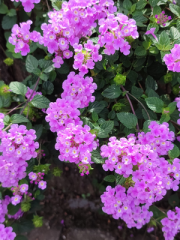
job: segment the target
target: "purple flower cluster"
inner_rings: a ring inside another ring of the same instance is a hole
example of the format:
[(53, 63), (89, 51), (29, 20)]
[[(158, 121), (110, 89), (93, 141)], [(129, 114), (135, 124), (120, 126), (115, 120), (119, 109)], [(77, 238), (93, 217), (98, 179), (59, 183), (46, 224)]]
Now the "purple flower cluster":
[(6, 197), (2, 200), (0, 200), (0, 223), (3, 223), (5, 220), (5, 215), (7, 215), (9, 219), (14, 218), (12, 219), (17, 219), (21, 217), (23, 214), (23, 213), (20, 208), (19, 211), (14, 215), (12, 215), (8, 214), (8, 210), (7, 206), (11, 203), (11, 197), (7, 196), (4, 196)]
[(173, 48), (172, 47), (171, 52), (170, 54), (166, 54), (163, 59), (164, 60), (166, 65), (167, 65), (168, 70), (175, 72), (180, 72), (180, 44), (175, 44)]
[[(35, 92), (37, 91), (32, 92), (34, 91), (28, 87), (27, 86), (27, 91), (25, 95), (26, 98), (29, 99), (30, 99), (30, 102), (34, 97), (34, 96), (38, 95), (42, 95), (42, 93), (40, 92)], [(31, 97), (31, 95), (32, 95), (32, 96)]]
[(104, 206), (102, 209), (104, 212), (113, 216), (113, 218), (117, 219), (121, 218), (122, 219), (126, 222), (128, 228), (130, 228), (135, 227), (139, 229), (145, 224), (149, 222), (151, 217), (153, 216), (153, 213), (148, 211), (148, 207), (144, 206), (137, 206), (135, 202), (134, 201), (133, 197), (128, 196), (128, 194), (126, 194), (126, 189), (123, 187), (119, 185), (118, 184), (115, 188), (111, 188), (110, 186), (107, 187), (105, 192), (101, 195), (101, 200), (104, 204)]
[(138, 38), (139, 35), (137, 31), (136, 21), (134, 19), (130, 19), (125, 15), (121, 13), (118, 13), (116, 17), (114, 14), (109, 14), (107, 18), (103, 18), (99, 20), (99, 26), (100, 24), (99, 33), (100, 31), (99, 39), (98, 43), (99, 43), (101, 47), (105, 47), (104, 53), (108, 55), (114, 54), (116, 49), (121, 51), (124, 55), (128, 55), (130, 52), (130, 46), (128, 42), (125, 39), (130, 36), (135, 39)]
[(87, 164), (91, 164), (91, 152), (97, 148), (98, 144), (98, 140), (95, 141), (96, 135), (90, 133), (90, 127), (86, 125), (83, 127), (80, 125), (68, 124), (66, 128), (65, 129), (58, 132), (57, 142), (55, 146), (55, 149), (60, 151), (59, 160), (73, 162), (77, 164), (80, 163)]
[(162, 230), (164, 233), (165, 240), (173, 240), (175, 236), (180, 230), (180, 208), (176, 207), (175, 208), (175, 212), (170, 210), (167, 213), (167, 217), (161, 220), (161, 222), (163, 226)]
[(48, 182), (44, 181), (43, 180), (45, 174), (40, 172), (38, 173), (31, 172), (28, 174), (30, 181), (31, 179), (30, 183), (34, 183), (33, 182), (37, 185), (38, 183), (38, 187), (43, 190), (46, 188), (47, 184), (47, 183)]
[(40, 0), (12, 0), (10, 1), (21, 2), (23, 6), (25, 11), (27, 12), (31, 12), (31, 11), (34, 7), (34, 3), (36, 3), (36, 4), (40, 2)]
[(1, 154), (0, 159), (0, 183), (1, 181), (3, 187), (9, 187), (16, 186), (18, 185), (18, 181), (26, 176), (25, 170), (26, 172), (27, 163), (26, 161), (31, 159), (37, 157), (37, 153), (36, 150), (39, 146), (38, 142), (34, 142), (35, 138), (36, 140), (35, 130), (31, 129), (27, 131), (26, 126), (22, 125), (18, 126), (17, 124), (12, 124), (8, 132), (2, 131), (2, 133), (0, 137), (1, 138), (0, 149)]
[(11, 188), (11, 189), (13, 192), (13, 197), (11, 197), (11, 203), (14, 205), (16, 205), (20, 203), (24, 195), (26, 195), (30, 197), (31, 199), (32, 194), (27, 192), (29, 191), (28, 190), (29, 188), (28, 184), (21, 184), (23, 185), (19, 185), (16, 187)]
[[(171, 164), (161, 155), (167, 155), (169, 150), (173, 149), (173, 144), (170, 142), (174, 140), (174, 133), (169, 131), (168, 124), (164, 123), (160, 125), (156, 122), (152, 121), (149, 126), (150, 132), (144, 133), (139, 133), (138, 138), (136, 138), (134, 134), (129, 135), (127, 140), (125, 137), (118, 140), (114, 137), (111, 137), (108, 146), (104, 145), (101, 148), (101, 156), (108, 158), (103, 165), (103, 169), (106, 171), (110, 170), (111, 171), (115, 170), (116, 173), (122, 175), (126, 178), (124, 185), (126, 188), (126, 193), (124, 198), (120, 199), (121, 205), (128, 201), (130, 205), (133, 203), (133, 207), (138, 208), (143, 204), (143, 206), (147, 212), (152, 203), (161, 200), (169, 189), (178, 190), (180, 181), (180, 159), (175, 158)], [(141, 223), (136, 219), (134, 224), (131, 223), (132, 217), (124, 218), (124, 212), (117, 213), (118, 209), (112, 205), (113, 217), (120, 217), (131, 227), (135, 226), (139, 228), (147, 222), (141, 219)], [(107, 193), (103, 197), (103, 203), (105, 203), (103, 210), (107, 213), (109, 204), (106, 204)], [(128, 207), (128, 208), (132, 216), (132, 208)], [(112, 192), (117, 190), (113, 188)]]
[(16, 236), (17, 235), (13, 232), (11, 231), (13, 230), (12, 227), (5, 227), (5, 225), (4, 224), (0, 224), (0, 239), (3, 240), (14, 240)]
[(71, 98), (74, 102), (79, 101), (79, 107), (82, 108), (87, 107), (89, 104), (89, 102), (94, 102), (95, 98), (92, 94), (97, 88), (97, 86), (94, 82), (93, 84), (93, 78), (91, 77), (85, 77), (85, 79), (82, 75), (78, 74), (76, 76), (75, 72), (71, 72), (67, 77), (67, 79), (63, 82), (62, 87), (64, 91), (61, 95), (61, 97), (65, 99), (66, 98), (70, 99)]
[(172, 19), (171, 16), (169, 16), (165, 15), (165, 13), (163, 10), (159, 15), (155, 15), (156, 20), (157, 18), (157, 23), (163, 26), (166, 26), (166, 22)]
[(30, 51), (30, 43), (31, 41), (36, 42), (38, 42), (40, 37), (40, 33), (36, 31), (30, 32), (30, 27), (32, 23), (31, 19), (26, 22), (20, 23), (20, 27), (19, 28), (18, 24), (15, 24), (12, 29), (12, 33), (10, 37), (9, 38), (9, 42), (13, 45), (15, 45), (15, 50), (14, 48), (15, 53), (21, 52), (22, 57), (23, 56), (26, 56)]
[(144, 133), (143, 132), (138, 134), (138, 143), (145, 145), (147, 144), (150, 145), (153, 151), (157, 152), (158, 155), (167, 155), (169, 150), (172, 150), (174, 145), (171, 143), (174, 141), (175, 135), (174, 137), (174, 132), (170, 131), (169, 130), (169, 124), (165, 122), (164, 123), (159, 125), (156, 121), (151, 121), (151, 122), (148, 128), (150, 129), (150, 132)]
[(75, 49), (75, 54), (74, 59), (75, 59), (73, 67), (75, 69), (79, 69), (79, 70), (82, 74), (86, 74), (88, 73), (88, 69), (93, 69), (95, 65), (95, 62), (103, 60), (102, 59), (102, 55), (99, 55), (99, 51), (100, 45), (98, 44), (94, 45), (92, 41), (90, 40), (88, 40), (86, 44), (85, 43), (83, 48), (82, 44), (77, 44), (77, 43), (73, 45), (74, 51)]
[(76, 125), (82, 125), (82, 123), (80, 120), (79, 115), (80, 117), (80, 112), (77, 108), (79, 107), (79, 102), (72, 99), (68, 99), (66, 98), (64, 99), (57, 99), (56, 102), (51, 102), (48, 109), (47, 108), (46, 114), (47, 114), (46, 118), (45, 118), (48, 123), (49, 121), (50, 126), (50, 130), (53, 132), (57, 132), (63, 130), (69, 123), (73, 123)]

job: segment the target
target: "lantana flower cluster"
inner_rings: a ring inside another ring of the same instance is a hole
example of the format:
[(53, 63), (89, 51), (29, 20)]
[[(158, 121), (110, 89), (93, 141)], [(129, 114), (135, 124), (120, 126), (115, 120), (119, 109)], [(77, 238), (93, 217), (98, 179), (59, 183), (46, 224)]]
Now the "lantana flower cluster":
[(16, 45), (15, 46), (14, 52), (16, 53), (20, 52), (22, 56), (26, 56), (30, 51), (30, 45), (31, 41), (36, 42), (38, 42), (40, 37), (40, 33), (36, 31), (30, 32), (30, 27), (32, 23), (31, 19), (26, 22), (20, 23), (20, 26), (17, 25), (19, 24), (15, 24), (12, 29), (12, 33), (10, 37), (9, 36), (9, 41), (12, 45)]
[(28, 184), (21, 184), (23, 185), (19, 185), (16, 187), (11, 188), (12, 192), (13, 190), (13, 195), (15, 195), (11, 198), (11, 202), (14, 206), (15, 205), (19, 204), (22, 200), (23, 199), (23, 195), (27, 195), (27, 196), (31, 197), (31, 195), (33, 194), (29, 193), (28, 192), (29, 187)]
[(57, 132), (64, 129), (69, 123), (73, 123), (76, 125), (82, 125), (82, 122), (79, 117), (80, 116), (80, 112), (77, 108), (79, 107), (79, 103), (78, 101), (74, 101), (71, 99), (66, 98), (60, 99), (59, 98), (55, 101), (57, 102), (51, 102), (49, 105), (49, 107), (46, 112), (47, 115), (45, 119), (48, 123), (49, 121), (50, 129), (53, 132)]
[[(118, 141), (115, 137), (111, 137), (107, 147), (105, 144), (101, 148), (101, 156), (108, 158), (103, 165), (105, 171), (109, 170), (111, 171), (115, 170), (116, 173), (122, 175), (126, 178), (123, 186), (126, 188), (126, 194), (125, 198), (119, 199), (121, 204), (117, 207), (123, 207), (124, 205), (123, 199), (129, 202), (132, 207), (131, 201), (135, 207), (139, 207), (143, 204), (147, 211), (152, 204), (152, 203), (161, 200), (169, 189), (178, 190), (180, 181), (180, 159), (176, 158), (173, 160), (172, 165), (164, 158), (160, 155), (167, 155), (169, 150), (172, 150), (173, 146), (171, 142), (174, 138), (174, 133), (169, 131), (168, 124), (164, 123), (160, 125), (156, 122), (152, 121), (149, 126), (150, 132), (144, 133), (140, 133), (137, 139), (134, 134), (128, 135), (128, 139), (122, 138)], [(124, 218), (124, 214), (117, 215), (124, 220), (130, 228), (136, 226), (138, 229), (147, 222), (142, 219), (140, 224), (137, 220), (132, 224), (131, 219)], [(103, 201), (105, 205), (103, 209), (107, 213), (110, 206), (106, 202), (106, 192), (103, 196)], [(111, 205), (111, 209), (114, 217), (118, 210), (116, 205)]]
[(31, 12), (31, 11), (34, 7), (34, 3), (36, 3), (36, 4), (40, 2), (40, 0), (12, 0), (10, 1), (21, 2), (23, 7), (24, 7), (24, 11), (27, 12)]
[(12, 124), (8, 132), (2, 131), (0, 147), (0, 151), (2, 155), (0, 157), (0, 183), (1, 181), (3, 187), (9, 187), (16, 186), (18, 185), (18, 181), (26, 176), (25, 170), (26, 172), (27, 162), (25, 162), (29, 160), (32, 158), (36, 158), (37, 154), (36, 150), (39, 146), (39, 142), (35, 142), (36, 137), (35, 132), (36, 131), (32, 129), (28, 130), (27, 131), (26, 126), (22, 125), (18, 126), (18, 124)]
[(82, 44), (74, 44), (73, 49), (74, 47), (75, 52), (73, 69), (78, 69), (81, 73), (86, 74), (88, 73), (88, 69), (93, 69), (95, 65), (95, 62), (101, 61), (102, 59), (102, 55), (99, 54), (100, 45), (98, 44), (94, 45), (92, 41), (90, 40), (89, 39), (85, 45), (84, 43), (84, 48)]
[(155, 17), (157, 20), (157, 24), (159, 24), (163, 26), (166, 26), (166, 22), (172, 19), (171, 16), (169, 16), (165, 15), (165, 11), (162, 11), (159, 15), (155, 15)]
[(163, 226), (162, 229), (163, 233), (164, 231), (164, 236), (165, 240), (173, 240), (175, 236), (180, 230), (180, 208), (176, 207), (175, 206), (175, 211), (169, 210), (167, 213), (167, 217), (162, 219), (161, 222)]
[(5, 227), (5, 226), (4, 224), (0, 224), (0, 239), (3, 240), (14, 240), (16, 236), (16, 235), (13, 231), (12, 233), (13, 229), (12, 227)]
[(43, 180), (45, 174), (40, 172), (38, 173), (31, 172), (28, 174), (30, 181), (31, 179), (30, 183), (32, 184), (33, 183), (39, 186), (37, 187), (41, 189), (44, 190), (46, 188), (47, 184), (47, 183), (48, 182), (44, 181)]
[(98, 43), (99, 43), (101, 47), (105, 47), (104, 53), (108, 55), (114, 54), (116, 50), (120, 50), (124, 55), (128, 55), (130, 52), (130, 45), (126, 39), (126, 38), (131, 37), (134, 39), (138, 38), (139, 35), (137, 31), (136, 21), (134, 19), (130, 19), (125, 15), (121, 13), (118, 13), (116, 17), (114, 14), (110, 14), (107, 18), (103, 18), (99, 20), (99, 26), (100, 24), (99, 31), (100, 33)]
[(27, 91), (25, 95), (26, 98), (29, 99), (30, 102), (36, 95), (42, 95), (42, 93), (40, 92), (33, 91), (33, 90), (28, 87), (27, 86)]
[(77, 164), (81, 163), (86, 164), (91, 164), (91, 152), (97, 148), (98, 144), (98, 140), (95, 141), (96, 135), (90, 133), (90, 128), (87, 124), (83, 127), (80, 125), (68, 124), (66, 128), (65, 129), (58, 132), (57, 142), (55, 145), (55, 149), (60, 151), (60, 153), (59, 160), (73, 162)]
[(164, 60), (166, 65), (167, 65), (168, 70), (175, 72), (180, 72), (180, 44), (175, 44), (173, 48), (170, 50), (171, 52), (170, 54), (166, 54), (163, 59)]
[(95, 98), (95, 97), (91, 95), (94, 93), (95, 89), (97, 89), (97, 85), (94, 83), (93, 82), (93, 78), (91, 77), (85, 77), (85, 78), (80, 74), (75, 74), (75, 72), (71, 72), (67, 77), (67, 79), (63, 82), (62, 87), (64, 91), (61, 95), (61, 97), (65, 99), (66, 98), (72, 99), (74, 101), (79, 101), (79, 106), (77, 107), (82, 108), (87, 107), (89, 104), (89, 102), (94, 102)]
[(19, 211), (14, 215), (12, 215), (8, 214), (8, 208), (7, 208), (10, 203), (11, 203), (11, 197), (7, 195), (3, 198), (5, 199), (0, 200), (0, 223), (3, 223), (5, 220), (5, 216), (7, 215), (9, 219), (19, 219), (23, 214), (22, 210), (20, 208)]
[(104, 202), (104, 207), (101, 209), (106, 213), (112, 215), (114, 219), (119, 219), (119, 218), (123, 219), (126, 223), (128, 228), (130, 228), (135, 227), (139, 229), (145, 224), (149, 222), (151, 217), (153, 216), (153, 213), (149, 211), (147, 206), (139, 206), (135, 204), (133, 197), (129, 196), (126, 192), (126, 191), (125, 187), (118, 185), (114, 188), (113, 188), (109, 186), (106, 188), (106, 192), (104, 192), (102, 196), (101, 194), (101, 200), (103, 204)]

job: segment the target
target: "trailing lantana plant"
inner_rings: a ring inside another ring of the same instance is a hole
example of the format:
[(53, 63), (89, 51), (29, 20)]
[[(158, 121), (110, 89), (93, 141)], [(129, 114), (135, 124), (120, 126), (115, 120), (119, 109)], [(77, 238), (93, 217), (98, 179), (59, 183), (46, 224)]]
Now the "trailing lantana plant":
[[(104, 212), (116, 219), (124, 220), (128, 228), (135, 227), (139, 229), (147, 223), (149, 228), (161, 226), (166, 240), (172, 240), (180, 229), (180, 209), (178, 195), (174, 192), (168, 200), (171, 208), (168, 212), (156, 208), (156, 202), (164, 198), (168, 190), (178, 191), (180, 182), (180, 145), (178, 136), (180, 129), (179, 111), (180, 107), (179, 89), (180, 79), (180, 3), (173, 0), (126, 0), (122, 1), (104, 0), (63, 1), (23, 0), (11, 0), (16, 8), (9, 9), (2, 1), (0, 7), (0, 14), (6, 14), (2, 19), (2, 28), (9, 31), (5, 31), (7, 46), (5, 63), (8, 67), (13, 64), (15, 58), (21, 58), (25, 63), (26, 71), (30, 74), (21, 82), (12, 82), (8, 85), (0, 80), (0, 192), (0, 239), (21, 239), (21, 232), (18, 227), (29, 212), (28, 225), (29, 229), (42, 226), (42, 218), (35, 213), (40, 207), (39, 203), (44, 197), (43, 192), (46, 188), (50, 164), (50, 159), (54, 158), (58, 161), (69, 162), (79, 169), (81, 176), (91, 174), (94, 164), (101, 164), (104, 171), (110, 173), (103, 179), (110, 183), (101, 197)], [(50, 130), (56, 142), (53, 150), (47, 135)], [(29, 12), (18, 18), (22, 19), (21, 23), (16, 23), (16, 16), (19, 10)], [(52, 171), (56, 177), (61, 174), (61, 170), (56, 167)], [(27, 20), (31, 15), (31, 9), (36, 17), (36, 21)], [(64, 79), (61, 86), (58, 81), (59, 77)]]

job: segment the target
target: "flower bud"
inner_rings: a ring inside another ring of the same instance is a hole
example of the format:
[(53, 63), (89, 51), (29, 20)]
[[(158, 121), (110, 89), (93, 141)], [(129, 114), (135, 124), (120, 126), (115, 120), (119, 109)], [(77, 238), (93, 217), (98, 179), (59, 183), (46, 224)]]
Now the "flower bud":
[(114, 82), (118, 85), (125, 85), (126, 81), (126, 76), (121, 74), (117, 74), (114, 79)]
[(26, 212), (30, 210), (31, 206), (30, 202), (26, 202), (28, 201), (24, 202), (21, 202), (21, 210), (24, 212)]
[(34, 215), (33, 218), (33, 223), (35, 227), (42, 227), (43, 223), (43, 217), (39, 217), (38, 215)]
[(13, 65), (14, 61), (14, 60), (10, 58), (6, 58), (3, 62), (8, 66), (9, 66)]

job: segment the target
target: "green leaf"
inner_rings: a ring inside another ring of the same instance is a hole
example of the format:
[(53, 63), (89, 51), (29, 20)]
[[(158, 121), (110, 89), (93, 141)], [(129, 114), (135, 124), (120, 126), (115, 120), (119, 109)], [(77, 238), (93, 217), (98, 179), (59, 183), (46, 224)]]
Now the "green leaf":
[(158, 220), (156, 221), (161, 222), (159, 221), (166, 217), (166, 214), (159, 210), (159, 208), (154, 205), (150, 206), (150, 209), (149, 210), (153, 212), (153, 218), (158, 219)]
[(44, 82), (42, 86), (42, 87), (45, 92), (45, 93), (49, 95), (53, 93), (54, 89), (54, 86), (51, 82), (47, 81), (48, 82)]
[(103, 122), (100, 126), (100, 131), (99, 131), (97, 136), (100, 138), (104, 138), (108, 137), (109, 132), (111, 132), (114, 126), (114, 121), (107, 121)]
[(46, 74), (42, 73), (39, 77), (41, 77), (39, 78), (45, 81), (49, 80), (48, 79), (48, 76)]
[(140, 98), (142, 96), (143, 92), (144, 91), (140, 88), (135, 87), (137, 86), (132, 86), (131, 94), (137, 98)]
[(171, 159), (178, 158), (180, 154), (180, 151), (178, 147), (174, 144), (174, 148), (168, 152), (168, 154)]
[(52, 66), (52, 61), (50, 60), (40, 59), (38, 62), (38, 63), (40, 67), (40, 68), (45, 69), (51, 66)]
[(158, 49), (164, 51), (162, 50), (166, 51), (164, 50), (169, 50), (173, 47), (170, 45), (170, 39), (168, 35), (165, 31), (162, 31), (159, 37), (159, 39), (158, 43), (155, 44)]
[(180, 38), (180, 33), (177, 28), (173, 27), (171, 27), (170, 30), (170, 34), (173, 40), (178, 39)]
[(54, 70), (54, 65), (52, 65), (48, 67), (42, 72), (47, 73), (48, 73)]
[(158, 0), (149, 0), (149, 4), (153, 7), (157, 6), (157, 3), (160, 1)]
[(158, 86), (156, 82), (152, 77), (148, 75), (145, 82), (145, 85), (147, 89), (149, 88), (155, 90), (159, 89), (158, 88)]
[(6, 6), (3, 2), (0, 6), (0, 14), (5, 14), (9, 11), (8, 10), (7, 4)]
[(12, 92), (18, 94), (23, 95), (21, 96), (25, 96), (26, 92), (27, 92), (27, 88), (23, 83), (19, 82), (11, 82), (9, 86)]
[(173, 13), (180, 18), (180, 7), (178, 5), (174, 4), (169, 4), (169, 7), (172, 13)]
[(168, 198), (168, 201), (171, 207), (172, 205), (173, 209), (174, 207), (179, 205), (180, 201), (179, 197), (177, 193), (176, 193), (172, 195)]
[(141, 57), (146, 55), (147, 53), (146, 49), (142, 46), (138, 46), (135, 50), (135, 55), (136, 55)]
[(146, 0), (141, 0), (137, 2), (136, 9), (140, 10), (141, 9), (142, 9), (146, 6), (147, 2)]
[(154, 17), (155, 15), (159, 15), (162, 11), (160, 7), (159, 6), (155, 6), (153, 9), (153, 13)]
[(4, 30), (9, 29), (11, 29), (16, 22), (17, 21), (17, 17), (15, 16), (11, 17), (7, 15), (5, 15), (2, 20), (2, 27)]
[(34, 96), (34, 97), (30, 102), (34, 107), (42, 109), (43, 108), (48, 108), (49, 106), (50, 101), (45, 97), (42, 95), (38, 95)]
[(92, 114), (92, 119), (95, 123), (98, 119), (98, 114), (94, 111)]
[(123, 175), (116, 174), (116, 181), (117, 185), (122, 185), (126, 180), (127, 179), (123, 177)]
[(130, 0), (124, 0), (123, 3), (123, 7), (129, 11), (131, 10), (131, 8), (132, 4)]
[(104, 180), (104, 181), (109, 182), (115, 182), (116, 179), (114, 175), (109, 175), (105, 177)]
[(117, 113), (117, 116), (120, 122), (126, 127), (130, 129), (135, 127), (136, 126), (138, 121), (136, 116), (134, 114), (126, 112), (119, 112), (121, 113)]
[(94, 101), (94, 102), (89, 104), (88, 111), (92, 113), (93, 112), (95, 111), (96, 113), (100, 113), (105, 107), (106, 106), (104, 102), (103, 101), (99, 102), (98, 101)]
[[(30, 232), (34, 227), (34, 226), (31, 220), (26, 219), (23, 219), (19, 220), (19, 221), (12, 224), (12, 227), (15, 233), (16, 232), (18, 234), (24, 233), (26, 232)], [(35, 202), (34, 200), (33, 202)]]
[(68, 74), (69, 72), (69, 67), (67, 63), (65, 61), (64, 64), (63, 63), (59, 69), (57, 69), (58, 74), (59, 73), (62, 74)]
[(18, 212), (20, 208), (20, 204), (14, 205), (10, 203), (8, 206), (8, 214), (13, 215), (14, 215)]
[(10, 121), (9, 123), (10, 119), (9, 115), (6, 115), (3, 120), (4, 124), (7, 125), (10, 123)]
[(41, 124), (36, 124), (33, 128), (36, 132), (36, 139), (37, 141), (40, 137), (42, 133), (43, 129), (43, 125)]
[(120, 86), (117, 86), (114, 84), (105, 89), (102, 93), (103, 96), (110, 99), (114, 99), (119, 97), (121, 95), (122, 91), (120, 90)]
[(93, 162), (97, 164), (101, 164), (104, 163), (104, 159), (101, 157), (100, 152), (98, 149), (97, 150), (93, 150), (91, 153), (91, 157)]
[[(11, 17), (16, 15), (16, 10), (14, 9), (10, 9), (8, 13), (6, 14)], [(1, 8), (1, 7), (0, 6), (0, 8)]]
[(175, 102), (171, 102), (168, 106), (169, 110), (169, 114), (171, 114), (175, 111), (177, 103)]
[(151, 130), (148, 128), (148, 127), (151, 121), (152, 120), (146, 120), (143, 125), (143, 130), (145, 133), (149, 131)]
[(22, 235), (17, 235), (14, 240), (28, 240), (26, 236)]
[(147, 106), (153, 111), (157, 113), (162, 113), (162, 112), (164, 105), (163, 101), (160, 99), (156, 97), (149, 97), (145, 99)]
[(28, 55), (26, 59), (26, 70), (30, 73), (32, 73), (38, 66), (38, 60), (33, 56), (32, 55)]
[(16, 122), (16, 124), (19, 123), (25, 122), (29, 122), (29, 120), (25, 117), (19, 114), (13, 114), (10, 119), (11, 122), (15, 124)]
[(162, 114), (162, 115), (159, 121), (162, 125), (163, 122), (168, 122), (170, 120), (170, 116), (167, 114)]

